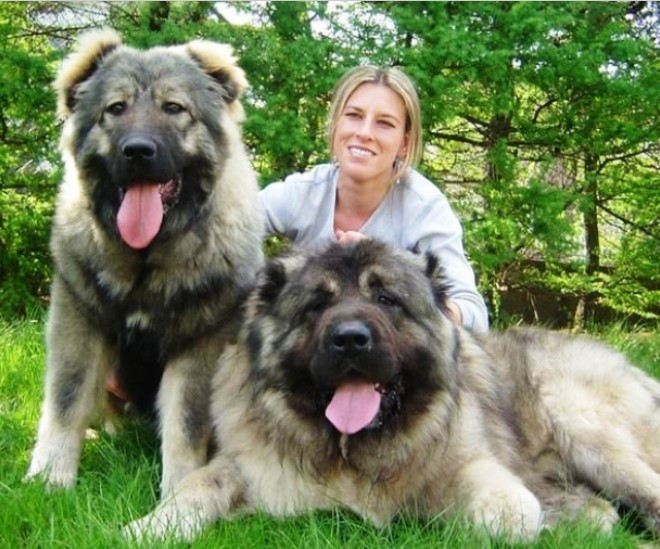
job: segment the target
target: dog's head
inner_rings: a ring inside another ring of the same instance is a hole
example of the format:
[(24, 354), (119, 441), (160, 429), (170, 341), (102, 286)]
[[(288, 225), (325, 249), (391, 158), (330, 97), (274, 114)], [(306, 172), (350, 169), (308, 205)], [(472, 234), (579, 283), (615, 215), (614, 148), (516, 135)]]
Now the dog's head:
[(456, 381), (453, 366), (456, 339), (455, 328), (444, 310), (447, 290), (437, 258), (432, 255), (414, 255), (372, 240), (364, 240), (352, 245), (335, 245), (316, 255), (294, 255), (270, 262), (263, 272), (247, 306), (247, 320), (244, 335), (252, 356), (254, 382), (264, 391), (280, 391), (302, 419), (318, 428), (355, 436), (394, 432), (411, 427), (441, 390), (451, 390)]
[(120, 237), (128, 246), (138, 249), (148, 248), (156, 237), (163, 239), (187, 229), (206, 213), (205, 207), (235, 143), (240, 142), (238, 124), (244, 116), (238, 98), (247, 85), (243, 71), (238, 66), (229, 46), (205, 41), (195, 41), (184, 45), (137, 50), (123, 45), (116, 32), (105, 28), (83, 35), (76, 48), (64, 62), (54, 84), (58, 97), (58, 112), (66, 122), (61, 144), (66, 159), (73, 166), (67, 166), (84, 184), (95, 215), (107, 233)]

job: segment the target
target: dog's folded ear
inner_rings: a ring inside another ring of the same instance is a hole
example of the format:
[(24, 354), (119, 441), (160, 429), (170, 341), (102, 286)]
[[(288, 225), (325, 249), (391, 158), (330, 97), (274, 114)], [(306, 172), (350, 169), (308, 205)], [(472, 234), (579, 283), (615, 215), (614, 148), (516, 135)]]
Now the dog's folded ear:
[(259, 277), (258, 282), (258, 295), (261, 302), (269, 303), (275, 300), (286, 283), (287, 278), (285, 262), (280, 259), (274, 259), (268, 263)]
[(194, 40), (184, 46), (185, 52), (200, 65), (200, 67), (218, 82), (222, 89), (224, 98), (228, 106), (229, 113), (235, 121), (240, 122), (244, 119), (244, 111), (238, 99), (249, 85), (244, 72), (238, 65), (231, 46), (206, 40)]
[(280, 295), (285, 286), (289, 282), (296, 272), (304, 266), (306, 257), (305, 253), (299, 253), (289, 252), (289, 253), (270, 260), (258, 274), (256, 284), (247, 305), (248, 315), (252, 317), (264, 314), (268, 311)]
[(428, 251), (424, 255), (424, 272), (431, 284), (432, 291), (436, 305), (442, 310), (446, 310), (446, 305), (448, 297), (449, 285), (443, 267), (439, 258), (435, 253)]
[(78, 87), (95, 73), (104, 58), (110, 53), (122, 45), (122, 40), (117, 32), (109, 28), (103, 28), (87, 32), (81, 35), (74, 50), (64, 61), (53, 86), (57, 94), (58, 100), (57, 104), (59, 116), (63, 119), (69, 118), (75, 107)]

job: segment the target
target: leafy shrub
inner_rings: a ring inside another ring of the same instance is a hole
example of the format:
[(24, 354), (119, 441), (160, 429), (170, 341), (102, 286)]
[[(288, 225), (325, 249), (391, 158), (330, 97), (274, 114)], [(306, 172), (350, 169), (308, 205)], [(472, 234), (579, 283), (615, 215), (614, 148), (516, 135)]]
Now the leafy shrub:
[(0, 316), (24, 316), (33, 306), (43, 306), (50, 284), (52, 268), (48, 245), (48, 239), (53, 211), (52, 200), (42, 199), (35, 195), (13, 190), (0, 190), (0, 276)]

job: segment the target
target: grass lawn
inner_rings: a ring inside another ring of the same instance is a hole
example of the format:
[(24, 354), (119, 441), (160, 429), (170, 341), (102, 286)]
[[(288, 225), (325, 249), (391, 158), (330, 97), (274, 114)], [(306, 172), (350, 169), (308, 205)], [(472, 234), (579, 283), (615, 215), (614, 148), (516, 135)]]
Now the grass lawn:
[[(47, 492), (40, 483), (22, 483), (36, 430), (41, 398), (44, 366), (43, 319), (11, 323), (0, 320), (0, 548), (59, 548), (63, 549), (121, 547), (132, 546), (120, 535), (121, 526), (147, 512), (156, 504), (159, 466), (157, 438), (146, 425), (132, 425), (113, 437), (103, 433), (84, 445), (78, 483), (73, 490)], [(311, 514), (286, 520), (276, 520), (263, 515), (239, 518), (214, 525), (191, 545), (196, 548), (353, 548), (395, 547), (415, 549), (444, 547), (461, 548), (504, 547), (502, 543), (489, 540), (460, 522), (448, 522), (438, 519), (430, 523), (402, 520), (384, 529), (376, 529), (348, 512)], [(544, 532), (532, 547), (557, 548), (631, 548), (653, 543), (651, 539), (635, 532), (630, 521), (625, 521), (609, 536), (603, 536), (587, 524), (569, 524), (551, 532)], [(597, 334), (625, 353), (638, 364), (660, 378), (660, 335), (656, 332), (627, 331), (612, 327)], [(172, 541), (157, 544), (157, 547), (189, 547)]]

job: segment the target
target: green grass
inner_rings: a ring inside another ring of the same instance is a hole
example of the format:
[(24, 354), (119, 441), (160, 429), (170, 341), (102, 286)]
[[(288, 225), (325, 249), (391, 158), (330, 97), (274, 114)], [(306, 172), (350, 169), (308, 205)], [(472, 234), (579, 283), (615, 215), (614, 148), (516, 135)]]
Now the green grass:
[[(121, 526), (149, 511), (156, 504), (159, 466), (157, 439), (148, 427), (134, 424), (114, 436), (103, 434), (85, 444), (78, 482), (73, 490), (48, 492), (41, 484), (22, 482), (35, 434), (41, 398), (44, 363), (43, 319), (9, 323), (0, 319), (0, 548), (59, 548), (66, 549), (131, 547), (120, 535)], [(243, 517), (211, 526), (192, 546), (196, 548), (219, 548), (243, 549), (267, 547), (282, 548), (362, 548), (391, 547), (416, 549), (431, 548), (465, 548), (504, 547), (502, 543), (485, 538), (460, 522), (401, 520), (384, 529), (374, 528), (348, 512), (311, 514), (281, 521), (262, 515)], [(634, 548), (644, 540), (624, 524), (617, 527), (611, 536), (603, 536), (586, 524), (569, 524), (550, 532), (544, 532), (532, 547), (555, 548)], [(616, 325), (596, 334), (625, 353), (637, 364), (660, 378), (660, 337), (658, 333), (628, 330)], [(173, 541), (165, 541), (156, 547), (189, 547)]]

